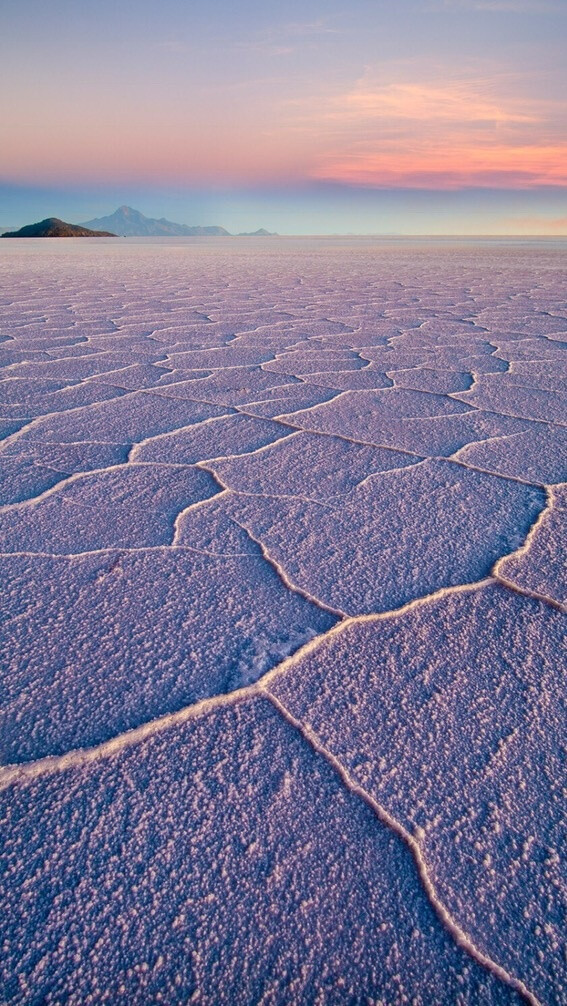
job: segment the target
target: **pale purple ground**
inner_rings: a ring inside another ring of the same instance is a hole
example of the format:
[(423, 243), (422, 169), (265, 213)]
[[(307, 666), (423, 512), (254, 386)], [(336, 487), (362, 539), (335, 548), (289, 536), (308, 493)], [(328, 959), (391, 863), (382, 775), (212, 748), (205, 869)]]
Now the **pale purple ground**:
[(564, 702), (567, 512), (567, 312), (562, 244), (200, 239), (195, 241), (3, 242), (0, 344), (0, 539), (5, 627), (0, 716), (2, 832), (1, 1001), (7, 1003), (198, 1003), (213, 1006), (567, 1002), (565, 955)]

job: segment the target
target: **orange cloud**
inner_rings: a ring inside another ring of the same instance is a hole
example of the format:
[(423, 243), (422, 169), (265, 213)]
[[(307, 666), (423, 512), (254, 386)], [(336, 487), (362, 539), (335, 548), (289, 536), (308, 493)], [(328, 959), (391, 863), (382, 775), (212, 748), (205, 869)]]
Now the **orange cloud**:
[(333, 100), (325, 118), (333, 120), (380, 119), (393, 119), (418, 121), (423, 119), (453, 122), (481, 122), (501, 124), (506, 123), (532, 123), (540, 121), (538, 116), (485, 97), (477, 85), (460, 82), (453, 82), (444, 87), (417, 83), (394, 83), (372, 89), (359, 87), (352, 92)]
[(317, 178), (358, 185), (385, 187), (419, 187), (449, 189), (468, 187), (499, 187), (526, 188), (546, 185), (567, 186), (567, 143), (550, 146), (517, 146), (509, 145), (477, 146), (461, 143), (455, 148), (428, 149), (423, 143), (409, 151), (398, 148), (380, 151), (331, 157), (319, 165), (315, 172)]
[(312, 177), (348, 184), (387, 187), (460, 188), (469, 186), (522, 188), (545, 185), (562, 186), (567, 184), (567, 143), (563, 124), (567, 101), (525, 97), (519, 92), (521, 81), (509, 75), (441, 78), (439, 69), (427, 79), (401, 79), (404, 67), (391, 67), (392, 81), (381, 82), (369, 71), (348, 92), (315, 102), (308, 100), (296, 106), (295, 129), (311, 136), (314, 152)]

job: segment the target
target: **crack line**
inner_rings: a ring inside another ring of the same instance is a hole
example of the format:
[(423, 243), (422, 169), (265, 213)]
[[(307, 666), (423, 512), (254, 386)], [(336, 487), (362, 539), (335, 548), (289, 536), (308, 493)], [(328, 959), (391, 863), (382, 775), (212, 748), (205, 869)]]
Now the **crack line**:
[(420, 879), (430, 904), (444, 927), (459, 947), (465, 951), (483, 967), (521, 995), (524, 1000), (532, 1006), (540, 1006), (539, 1000), (532, 994), (522, 981), (509, 973), (503, 967), (486, 955), (474, 944), (445, 907), (437, 895), (434, 884), (430, 876), (421, 846), (417, 837), (409, 832), (380, 804), (362, 787), (355, 781), (342, 764), (323, 744), (309, 726), (296, 719), (283, 703), (264, 687), (260, 685), (259, 690), (263, 692), (289, 725), (298, 731), (314, 752), (322, 756), (333, 768), (347, 790), (362, 799), (374, 813), (380, 822), (396, 834), (411, 852)]
[[(335, 616), (340, 619), (345, 620), (349, 617), (343, 610), (336, 608), (317, 598), (304, 589), (293, 583), (284, 569), (276, 559), (272, 556), (262, 540), (254, 536), (247, 526), (242, 524), (231, 514), (232, 521), (239, 526), (245, 533), (251, 541), (259, 547), (263, 557), (275, 571), (281, 581), (287, 589), (303, 598), (321, 610), (325, 611)], [(321, 637), (314, 637), (318, 639)]]

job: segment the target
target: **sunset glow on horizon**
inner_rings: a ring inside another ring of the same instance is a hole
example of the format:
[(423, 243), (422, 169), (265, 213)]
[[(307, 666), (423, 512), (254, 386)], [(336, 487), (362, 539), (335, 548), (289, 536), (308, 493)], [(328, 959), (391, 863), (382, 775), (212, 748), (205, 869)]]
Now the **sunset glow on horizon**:
[(5, 16), (0, 52), (6, 92), (13, 97), (1, 123), (0, 183), (3, 197), (2, 219), (11, 222), (10, 196), (17, 190), (20, 205), (23, 190), (82, 188), (101, 209), (111, 210), (103, 191), (119, 188), (129, 202), (129, 189), (143, 189), (147, 195), (168, 189), (232, 193), (236, 206), (250, 190), (299, 190), (315, 183), (329, 183), (348, 191), (362, 187), (377, 191), (420, 190), (451, 192), (486, 189), (532, 194), (520, 219), (547, 219), (548, 210), (538, 211), (539, 191), (552, 189), (561, 203), (548, 222), (552, 233), (567, 214), (567, 76), (563, 62), (567, 9), (554, 3), (486, 0), (403, 0), (395, 6), (358, 0), (348, 12), (336, 3), (259, 4), (249, 0), (236, 10), (221, 0), (206, 7), (200, 0), (189, 8), (175, 0), (159, 5), (149, 0), (134, 8), (128, 0), (80, 10), (68, 0), (59, 0), (47, 10), (35, 0), (27, 0)]

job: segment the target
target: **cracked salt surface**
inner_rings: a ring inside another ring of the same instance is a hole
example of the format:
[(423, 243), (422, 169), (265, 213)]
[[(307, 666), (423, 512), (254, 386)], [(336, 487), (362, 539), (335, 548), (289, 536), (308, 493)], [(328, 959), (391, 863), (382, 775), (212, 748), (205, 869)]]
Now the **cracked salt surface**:
[(19, 552), (24, 540), (26, 551), (51, 554), (75, 554), (109, 548), (139, 548), (170, 544), (174, 533), (175, 521), (179, 512), (189, 506), (217, 494), (218, 486), (209, 474), (193, 467), (150, 464), (128, 464), (100, 471), (75, 475), (48, 490), (37, 498), (0, 510), (0, 552)]
[(280, 495), (300, 498), (304, 497), (325, 502), (340, 494), (346, 493), (372, 474), (414, 464), (420, 459), (392, 450), (351, 443), (343, 439), (296, 431), (280, 426), (287, 436), (274, 444), (242, 456), (216, 460), (206, 463), (208, 468), (223, 485), (236, 491), (259, 495)]
[(270, 420), (263, 420), (240, 414), (208, 420), (189, 428), (151, 438), (134, 447), (130, 455), (130, 460), (140, 462), (145, 461), (181, 464), (194, 464), (204, 459), (230, 455), (236, 455), (249, 453), (289, 435), (293, 431), (284, 425)]
[(305, 722), (369, 794), (418, 840), (441, 901), (479, 947), (524, 981), (544, 1002), (552, 1002), (559, 989), (564, 994), (563, 917), (567, 887), (559, 858), (564, 845), (562, 775), (567, 730), (560, 700), (567, 651), (563, 616), (551, 607), (489, 584), (429, 601), (380, 619), (356, 621), (334, 630), (320, 646), (271, 679), (267, 686), (300, 722)]
[[(411, 857), (401, 841), (355, 796), (346, 790), (326, 760), (315, 753), (265, 699), (256, 698), (207, 712), (103, 760), (38, 779), (2, 794), (2, 815), (10, 832), (5, 852), (2, 971), (6, 998), (13, 1002), (187, 1002), (192, 999), (206, 1004), (344, 1002), (350, 1003), (424, 1001), (492, 1004), (519, 1003), (518, 996), (453, 942), (428, 903)], [(86, 942), (90, 950), (79, 965)]]
[(547, 423), (532, 424), (524, 431), (487, 439), (481, 442), (472, 443), (455, 454), (455, 460), (459, 460), (476, 468), (545, 485), (550, 485), (567, 481), (567, 429)]
[(131, 552), (116, 551), (67, 559), (19, 555), (3, 560), (2, 616), (5, 620), (6, 671), (0, 720), (2, 763), (39, 758), (78, 747), (92, 746), (149, 720), (215, 694), (234, 690), (254, 679), (303, 642), (327, 630), (337, 619), (285, 588), (273, 569), (257, 553), (232, 556), (182, 549), (143, 549)]
[[(311, 595), (348, 614), (361, 614), (392, 609), (444, 587), (480, 580), (488, 574), (496, 560), (519, 546), (546, 502), (541, 489), (471, 470), (444, 460), (428, 460), (411, 466), (370, 475), (354, 488), (333, 499), (330, 507), (308, 499), (229, 494), (223, 501), (227, 513), (261, 540), (275, 560), (288, 572), (291, 580)], [(333, 488), (339, 493), (339, 479)]]
[[(395, 408), (385, 418), (378, 410), (375, 395), (364, 392), (348, 392), (336, 400), (288, 415), (282, 413), (278, 418), (305, 430), (345, 436), (359, 442), (395, 448), (426, 456), (449, 456), (466, 445), (478, 441), (525, 431), (535, 424), (528, 421), (481, 410), (464, 411), (458, 402), (446, 398), (445, 410), (448, 414), (398, 418)], [(421, 401), (433, 396), (438, 404), (442, 396), (422, 394)], [(399, 397), (394, 402), (402, 402)]]
[(565, 397), (567, 308), (562, 297), (561, 249), (552, 244), (451, 246), (354, 240), (238, 242), (15, 244), (0, 249), (4, 291), (0, 335), (0, 553), (5, 654), (0, 711), (4, 901), (1, 974), (3, 1002), (336, 1003), (560, 1003), (567, 997), (562, 917), (566, 894), (560, 859), (565, 717), (561, 715), (565, 636)]

